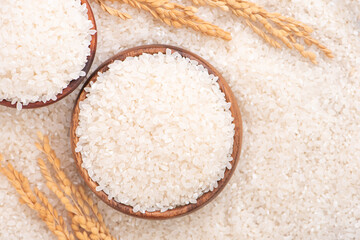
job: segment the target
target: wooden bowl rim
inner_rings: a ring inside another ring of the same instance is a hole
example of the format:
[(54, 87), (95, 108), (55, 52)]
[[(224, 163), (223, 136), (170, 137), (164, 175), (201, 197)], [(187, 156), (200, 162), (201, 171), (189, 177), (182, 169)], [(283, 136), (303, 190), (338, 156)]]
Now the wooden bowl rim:
[[(90, 189), (103, 201), (108, 205), (113, 208), (128, 215), (146, 219), (167, 219), (185, 215), (199, 209), (204, 206), (216, 197), (223, 189), (230, 179), (234, 172), (238, 163), (241, 150), (242, 140), (242, 121), (240, 111), (234, 95), (225, 80), (215, 68), (202, 58), (191, 52), (174, 46), (158, 44), (154, 44), (152, 45), (143, 45), (125, 50), (115, 55), (106, 61), (95, 70), (83, 86), (79, 94), (74, 107), (72, 115), (70, 135), (71, 133), (71, 146), (77, 168), (79, 172)], [(161, 52), (165, 53), (166, 49), (170, 49), (173, 52), (177, 52), (184, 57), (187, 57), (198, 62), (208, 69), (209, 73), (218, 77), (218, 82), (222, 91), (225, 93), (225, 97), (227, 102), (231, 101), (231, 105), (230, 109), (234, 119), (235, 129), (233, 149), (232, 155), (233, 159), (231, 162), (232, 168), (225, 171), (224, 178), (218, 181), (218, 187), (211, 191), (205, 193), (197, 199), (197, 203), (193, 204), (188, 204), (183, 206), (179, 206), (173, 209), (162, 212), (158, 211), (141, 213), (141, 212), (132, 212), (133, 207), (117, 202), (113, 199), (109, 200), (107, 194), (103, 191), (96, 191), (97, 183), (90, 178), (86, 169), (82, 168), (82, 160), (81, 153), (74, 152), (79, 139), (76, 135), (76, 129), (79, 122), (78, 118), (80, 110), (79, 107), (79, 103), (86, 98), (88, 93), (84, 90), (90, 83), (96, 81), (99, 72), (103, 72), (108, 70), (108, 65), (117, 60), (123, 61), (126, 57), (133, 56), (138, 56), (144, 53), (154, 54), (155, 53)]]
[[(89, 47), (90, 49), (90, 54), (87, 58), (87, 61), (84, 68), (82, 70), (87, 74), (84, 76), (80, 76), (79, 78), (71, 80), (67, 86), (62, 92), (56, 95), (56, 100), (50, 100), (45, 102), (39, 101), (30, 103), (21, 107), (24, 109), (31, 109), (38, 108), (50, 105), (61, 100), (67, 96), (75, 90), (81, 83), (86, 77), (90, 69), (94, 59), (96, 51), (97, 46), (97, 29), (94, 15), (88, 0), (81, 0), (82, 5), (85, 3), (88, 10), (87, 15), (88, 13), (88, 19), (92, 21), (93, 27), (90, 29), (96, 31), (96, 33), (91, 36), (91, 42)], [(11, 101), (5, 100), (1, 100), (0, 104), (7, 107), (16, 108), (16, 103), (11, 105)]]

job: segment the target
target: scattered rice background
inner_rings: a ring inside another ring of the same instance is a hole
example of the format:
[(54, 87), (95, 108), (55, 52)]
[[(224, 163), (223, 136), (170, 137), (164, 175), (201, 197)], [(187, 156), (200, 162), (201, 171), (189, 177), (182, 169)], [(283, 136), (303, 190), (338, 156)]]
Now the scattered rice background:
[[(314, 27), (316, 36), (336, 53), (333, 61), (321, 57), (316, 67), (301, 57), (294, 51), (273, 49), (266, 44), (237, 18), (216, 10), (207, 8), (200, 8), (201, 16), (218, 24), (233, 33), (233, 40), (228, 42), (203, 36), (186, 29), (172, 29), (154, 20), (147, 14), (123, 6), (133, 16), (132, 20), (124, 21), (103, 13), (101, 9), (91, 2), (96, 16), (99, 34), (98, 52), (93, 69), (115, 53), (122, 49), (148, 43), (165, 43), (184, 47), (202, 56), (213, 64), (226, 78), (238, 99), (244, 123), (244, 141), (242, 153), (236, 172), (228, 185), (216, 199), (204, 208), (188, 216), (166, 221), (151, 221), (132, 218), (117, 212), (101, 203), (100, 207), (113, 234), (120, 239), (318, 239), (360, 239), (360, 233), (360, 133), (360, 37), (360, 3), (356, 0), (307, 0), (277, 1), (255, 0), (268, 9), (292, 16)], [(0, 107), (1, 138), (0, 151), (33, 182), (41, 182), (40, 188), (44, 188), (35, 160), (40, 155), (33, 145), (37, 129), (43, 129), (51, 135), (54, 147), (62, 159), (67, 171), (77, 183), (81, 180), (70, 157), (69, 130), (71, 111), (77, 92), (64, 100), (46, 108), (22, 111), (19, 115), (14, 109)], [(0, 175), (0, 222), (5, 225), (0, 232), (0, 239), (54, 239), (45, 226), (27, 207), (19, 204), (14, 191), (4, 177)]]

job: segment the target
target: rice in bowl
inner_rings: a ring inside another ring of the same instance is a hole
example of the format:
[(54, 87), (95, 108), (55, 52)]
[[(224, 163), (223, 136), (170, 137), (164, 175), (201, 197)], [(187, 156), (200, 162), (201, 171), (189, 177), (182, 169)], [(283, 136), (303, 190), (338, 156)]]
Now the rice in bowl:
[(25, 0), (15, 1), (5, 0), (2, 4), (0, 11), (2, 21), (1, 25), (0, 44), (0, 101), (5, 100), (13, 104), (17, 103), (17, 108), (21, 109), (23, 105), (36, 102), (46, 102), (51, 100), (55, 101), (57, 97), (68, 85), (70, 81), (86, 75), (83, 70), (87, 62), (87, 58), (90, 54), (90, 44), (92, 36), (95, 32), (91, 21), (88, 17), (86, 4), (82, 4), (80, 0), (55, 0), (50, 2), (42, 0)]
[(143, 212), (163, 211), (191, 203), (195, 203), (201, 195), (217, 187), (217, 182), (224, 177), (225, 168), (231, 168), (233, 144), (235, 131), (229, 103), (225, 99), (225, 95), (220, 89), (215, 76), (209, 74), (206, 68), (194, 61), (167, 50), (166, 54), (143, 54), (138, 57), (129, 57), (122, 61), (116, 61), (110, 65), (107, 71), (98, 75), (97, 80), (85, 89), (88, 93), (86, 98), (79, 103), (80, 112), (76, 134), (79, 139), (75, 151), (82, 153), (82, 167), (86, 169), (91, 179), (99, 184), (96, 190), (106, 192), (108, 198), (133, 207), (134, 212)]

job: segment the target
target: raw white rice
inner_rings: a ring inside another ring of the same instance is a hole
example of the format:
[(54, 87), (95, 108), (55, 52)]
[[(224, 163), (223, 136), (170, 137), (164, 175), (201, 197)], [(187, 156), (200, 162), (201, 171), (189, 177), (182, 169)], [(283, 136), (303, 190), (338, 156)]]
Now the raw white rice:
[(86, 88), (87, 98), (80, 103), (79, 125), (76, 132), (79, 140), (75, 151), (81, 152), (83, 161), (82, 167), (88, 170), (90, 177), (100, 185), (95, 189), (107, 193), (109, 198), (133, 207), (134, 212), (154, 211), (158, 210), (165, 211), (180, 205), (196, 203), (199, 196), (217, 187), (217, 181), (224, 177), (225, 168), (231, 168), (234, 128), (233, 119), (229, 109), (231, 104), (226, 102), (224, 93), (220, 89), (215, 76), (210, 74), (202, 65), (167, 49), (166, 54), (143, 54), (138, 57), (129, 57), (122, 61), (116, 61), (109, 66), (109, 70), (98, 76), (97, 81)]
[[(233, 41), (227, 42), (198, 34), (188, 29), (173, 29), (153, 19), (150, 14), (115, 3), (110, 5), (132, 15), (133, 19), (125, 21), (104, 13), (94, 1), (90, 1), (97, 21), (99, 42), (93, 70), (102, 62), (123, 49), (143, 44), (161, 43), (180, 46), (202, 56), (218, 69), (228, 82), (238, 100), (244, 123), (244, 133), (241, 159), (229, 184), (219, 196), (202, 209), (183, 217), (162, 221), (154, 221), (135, 218), (118, 212), (100, 201), (100, 210), (111, 233), (119, 240), (195, 240), (282, 239), (347, 240), (360, 239), (360, 191), (359, 187), (360, 179), (360, 80), (360, 5), (358, 0), (297, 0), (285, 1), (253, 0), (269, 10), (293, 17), (307, 23), (315, 29), (315, 37), (335, 52), (335, 59), (329, 60), (320, 55), (319, 64), (314, 66), (294, 51), (275, 49), (269, 46), (238, 18), (231, 14), (207, 7), (199, 8), (199, 15), (232, 32)], [(70, 118), (77, 92), (52, 106), (34, 110), (24, 111), (17, 115), (15, 110), (0, 106), (0, 152), (35, 185), (42, 189), (46, 188), (35, 159), (42, 156), (33, 144), (38, 129), (49, 133), (56, 151), (71, 179), (76, 183), (82, 182), (72, 159), (69, 134)], [(56, 239), (43, 222), (26, 206), (19, 203), (16, 192), (4, 177), (0, 174), (0, 222), (4, 224), (0, 231), (0, 239), (37, 240)], [(53, 194), (49, 195), (56, 208), (63, 209)], [(67, 212), (60, 211), (65, 217)]]
[(56, 100), (56, 95), (62, 92), (67, 86), (71, 80), (76, 79), (80, 76), (85, 76), (83, 69), (90, 53), (90, 45), (92, 30), (92, 23), (88, 18), (86, 4), (82, 5), (80, 0), (54, 0), (50, 1), (44, 0), (2, 0), (0, 11), (1, 20), (0, 26), (0, 101), (7, 100), (16, 104), (18, 110), (31, 102)]

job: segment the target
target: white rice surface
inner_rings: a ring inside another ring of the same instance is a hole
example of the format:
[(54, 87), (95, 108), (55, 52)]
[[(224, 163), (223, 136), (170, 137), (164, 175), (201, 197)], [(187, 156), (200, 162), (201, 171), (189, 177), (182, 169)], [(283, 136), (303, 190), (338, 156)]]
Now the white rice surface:
[(56, 95), (62, 92), (66, 88), (70, 81), (76, 79), (80, 76), (85, 76), (85, 72), (82, 71), (90, 54), (90, 44), (92, 31), (92, 23), (88, 18), (86, 4), (81, 5), (80, 0), (8, 0), (2, 0), (0, 12), (0, 101), (7, 100), (17, 104), (17, 108), (32, 102), (56, 100)]
[[(162, 221), (143, 220), (124, 215), (100, 202), (100, 208), (111, 231), (119, 239), (129, 240), (136, 239), (193, 239), (198, 240), (221, 239), (360, 239), (360, 233), (360, 123), (360, 35), (360, 5), (358, 0), (281, 0), (277, 1), (253, 0), (268, 9), (293, 17), (315, 27), (315, 37), (335, 52), (335, 59), (329, 60), (320, 55), (319, 65), (313, 65), (294, 51), (272, 49), (238, 18), (230, 14), (204, 7), (198, 10), (201, 16), (232, 32), (233, 40), (229, 42), (204, 36), (187, 29), (173, 29), (155, 20), (147, 13), (118, 5), (113, 5), (131, 14), (133, 19), (125, 21), (105, 14), (94, 2), (90, 1), (96, 16), (99, 33), (99, 44), (94, 68), (120, 50), (142, 44), (161, 43), (181, 46), (202, 56), (219, 70), (231, 86), (239, 103), (244, 125), (243, 147), (240, 161), (234, 175), (225, 189), (216, 199), (198, 211), (180, 218)], [(76, 182), (82, 181), (76, 170), (70, 149), (69, 131), (71, 112), (76, 97), (76, 92), (62, 101), (42, 109), (21, 111), (18, 115), (15, 110), (0, 106), (0, 152), (34, 183), (39, 184), (41, 189), (45, 188), (35, 159), (41, 156), (33, 144), (38, 128), (49, 133), (53, 140), (53, 145), (71, 178)], [(18, 202), (15, 191), (4, 178), (0, 175), (0, 221), (3, 225), (0, 231), (0, 239), (55, 239), (42, 222), (28, 208)]]
[(226, 102), (225, 95), (220, 89), (217, 77), (209, 74), (207, 69), (193, 61), (167, 49), (165, 54), (143, 54), (138, 57), (129, 57), (122, 61), (118, 60), (109, 65), (109, 70), (99, 74), (96, 81), (86, 88), (87, 98), (80, 102), (79, 125), (76, 130), (79, 141), (75, 150), (81, 153), (83, 161), (82, 165), (88, 172), (90, 177), (100, 185), (95, 190), (107, 193), (109, 198), (133, 207), (134, 212), (152, 212), (158, 210), (165, 211), (179, 206), (197, 202), (197, 197), (217, 187), (217, 182), (224, 177), (225, 168), (231, 168), (234, 131), (233, 119), (230, 110), (231, 103)]

